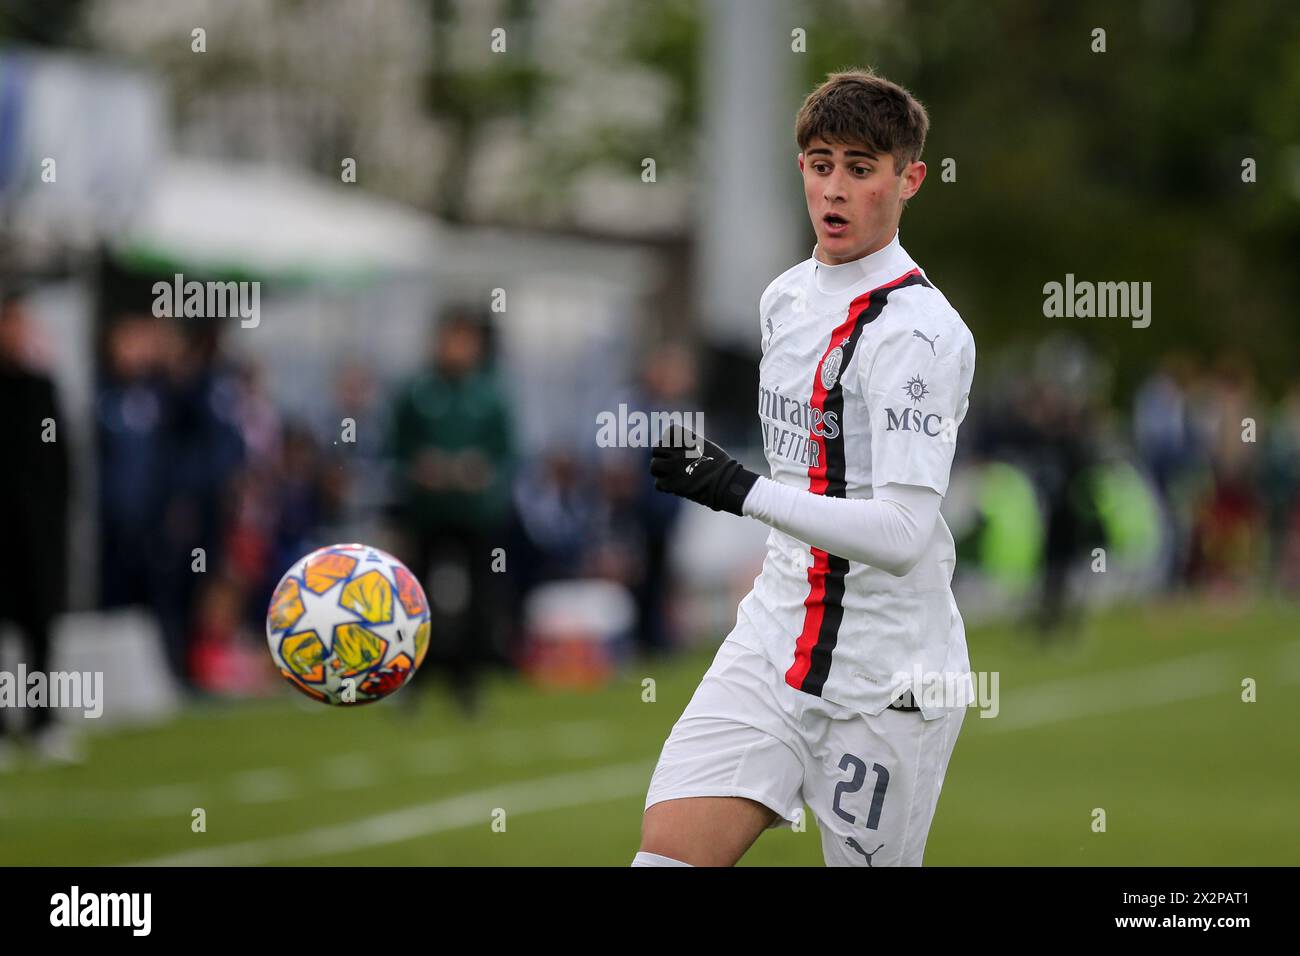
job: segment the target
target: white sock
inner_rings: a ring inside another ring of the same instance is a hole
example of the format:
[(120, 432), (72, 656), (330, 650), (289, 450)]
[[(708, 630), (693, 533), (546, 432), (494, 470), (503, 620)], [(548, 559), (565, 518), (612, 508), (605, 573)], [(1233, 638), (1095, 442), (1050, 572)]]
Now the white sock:
[(689, 867), (693, 865), (668, 857), (657, 854), (639, 851), (634, 858), (631, 866), (665, 867)]

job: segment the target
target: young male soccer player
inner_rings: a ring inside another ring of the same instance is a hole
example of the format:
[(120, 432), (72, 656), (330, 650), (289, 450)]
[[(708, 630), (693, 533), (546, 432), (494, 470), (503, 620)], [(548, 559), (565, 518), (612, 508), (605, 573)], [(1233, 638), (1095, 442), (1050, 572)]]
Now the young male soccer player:
[[(636, 865), (733, 865), (767, 827), (796, 822), (806, 801), (817, 820), (827, 865), (918, 865), (971, 689), (964, 626), (949, 589), (955, 562), (953, 539), (938, 509), (948, 486), (957, 428), (966, 414), (975, 358), (973, 338), (961, 318), (898, 243), (902, 207), (921, 187), (927, 168), (920, 158), (928, 127), (927, 112), (906, 90), (870, 71), (833, 74), (806, 99), (797, 117), (798, 164), (817, 241), (812, 257), (781, 274), (762, 295), (759, 411), (771, 479), (748, 471), (714, 443), (679, 430), (653, 450), (651, 467), (658, 489), (771, 525), (762, 572), (738, 609), (737, 621), (665, 744), (650, 784)], [(933, 686), (959, 689), (939, 700)]]

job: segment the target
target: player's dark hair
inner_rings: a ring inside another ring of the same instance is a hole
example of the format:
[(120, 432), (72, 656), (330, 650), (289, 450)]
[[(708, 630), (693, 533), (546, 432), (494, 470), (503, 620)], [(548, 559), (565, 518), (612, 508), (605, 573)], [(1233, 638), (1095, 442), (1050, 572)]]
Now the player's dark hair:
[(896, 173), (900, 174), (908, 163), (920, 160), (930, 121), (924, 106), (907, 90), (868, 69), (833, 73), (806, 98), (796, 117), (795, 132), (799, 148), (803, 152), (815, 137), (830, 143), (863, 143), (876, 154), (893, 154)]

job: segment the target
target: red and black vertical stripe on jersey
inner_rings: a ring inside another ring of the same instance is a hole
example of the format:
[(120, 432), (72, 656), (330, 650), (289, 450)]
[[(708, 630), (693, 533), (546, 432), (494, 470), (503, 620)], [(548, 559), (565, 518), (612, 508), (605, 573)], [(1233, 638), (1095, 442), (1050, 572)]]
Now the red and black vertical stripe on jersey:
[[(844, 405), (842, 377), (852, 358), (863, 329), (880, 315), (894, 290), (915, 285), (932, 287), (917, 268), (904, 275), (857, 297), (849, 305), (847, 318), (834, 331), (814, 373), (811, 405), (822, 412), (823, 419), (833, 412), (841, 426), (837, 436), (831, 439), (813, 434), (809, 438), (820, 445), (819, 466), (808, 468), (810, 492), (832, 497), (846, 497), (846, 471)], [(820, 696), (829, 673), (842, 619), (845, 579), (849, 569), (848, 560), (815, 547), (810, 550), (814, 561), (808, 572), (810, 590), (805, 602), (805, 617), (802, 630), (797, 639), (793, 662), (785, 676), (786, 682), (797, 689)], [(823, 386), (822, 371), (826, 359), (838, 345), (842, 350), (841, 373), (829, 390)]]

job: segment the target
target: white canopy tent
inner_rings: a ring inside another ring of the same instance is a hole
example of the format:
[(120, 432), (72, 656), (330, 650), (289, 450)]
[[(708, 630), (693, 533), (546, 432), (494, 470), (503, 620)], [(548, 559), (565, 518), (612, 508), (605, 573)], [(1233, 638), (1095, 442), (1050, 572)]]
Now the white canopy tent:
[(133, 222), (111, 245), (126, 258), (178, 263), (197, 271), (333, 280), (369, 279), (392, 274), (429, 274), (444, 240), (434, 219), (411, 208), (361, 191), (356, 185), (313, 177), (310, 173), (268, 165), (171, 158), (164, 165)]

